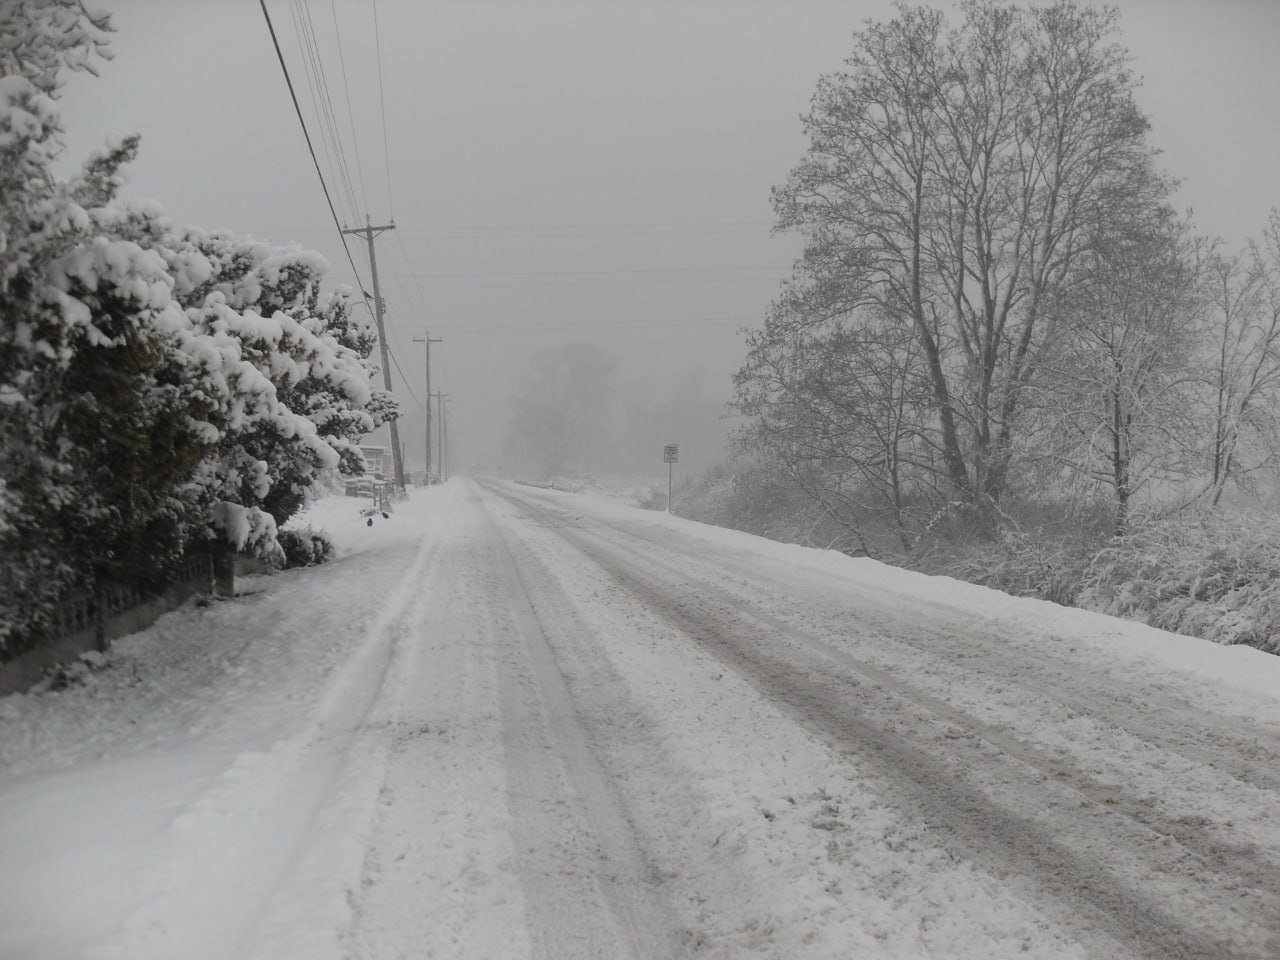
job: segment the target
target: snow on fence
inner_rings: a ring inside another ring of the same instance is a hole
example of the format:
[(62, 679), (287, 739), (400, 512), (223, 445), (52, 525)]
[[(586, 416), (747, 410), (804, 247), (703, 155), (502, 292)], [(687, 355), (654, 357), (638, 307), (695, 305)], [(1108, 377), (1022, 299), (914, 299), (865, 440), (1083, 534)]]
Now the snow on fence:
[(211, 593), (213, 586), (213, 560), (207, 555), (191, 555), (178, 567), (169, 585), (159, 593), (122, 585), (107, 585), (97, 591), (82, 591), (67, 596), (61, 603), (48, 641), (0, 665), (0, 696), (27, 690), (55, 665), (72, 661), (90, 650), (106, 651), (112, 640), (149, 626), (164, 613), (174, 609), (194, 595)]

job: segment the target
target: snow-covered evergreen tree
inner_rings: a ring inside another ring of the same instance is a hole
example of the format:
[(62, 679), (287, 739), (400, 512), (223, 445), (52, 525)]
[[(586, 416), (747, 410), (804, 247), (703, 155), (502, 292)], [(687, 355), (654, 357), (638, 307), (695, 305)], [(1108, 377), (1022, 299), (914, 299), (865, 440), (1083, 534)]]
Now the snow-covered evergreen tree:
[(277, 526), (298, 510), (326, 470), (357, 467), (356, 442), (396, 412), (394, 399), (372, 388), (370, 324), (355, 317), (348, 292), (320, 293), (326, 265), (319, 255), (219, 233), (175, 229), (155, 203), (120, 202), (121, 169), (137, 152), (137, 138), (122, 139), (89, 159), (79, 176), (60, 182), (51, 171), (63, 139), (55, 100), (61, 69), (91, 69), (93, 55), (107, 56), (108, 19), (89, 15), (76, 0), (28, 0), (0, 11), (0, 446), (0, 659), (40, 639), (61, 594), (110, 582), (157, 585), (186, 551), (216, 544), (278, 556)]
[(176, 291), (196, 332), (215, 338), (230, 338), (239, 344), (240, 358), (254, 365), (273, 389), (276, 408), (266, 410), (220, 437), (219, 454), (228, 484), (226, 498), (246, 508), (264, 510), (278, 526), (299, 510), (325, 470), (361, 471), (358, 440), (397, 413), (394, 398), (370, 385), (376, 369), (369, 358), (375, 343), (371, 320), (356, 318), (349, 292), (343, 288), (323, 297), (319, 288), (328, 264), (317, 254), (292, 246), (280, 248), (259, 241), (188, 230), (179, 236), (159, 238), (175, 270), (202, 259), (210, 268)]

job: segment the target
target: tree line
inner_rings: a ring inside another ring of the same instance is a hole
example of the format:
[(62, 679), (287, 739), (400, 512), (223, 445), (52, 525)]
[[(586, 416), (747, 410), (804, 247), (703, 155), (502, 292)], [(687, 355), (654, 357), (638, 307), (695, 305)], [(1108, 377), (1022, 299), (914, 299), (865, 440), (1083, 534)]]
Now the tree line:
[(1106, 504), (1113, 533), (1125, 532), (1137, 503), (1218, 503), (1230, 486), (1247, 487), (1276, 462), (1275, 404), (1280, 386), (1280, 215), (1273, 211), (1260, 237), (1239, 254), (1198, 233), (1192, 219), (1172, 206), (1176, 183), (1160, 169), (1115, 11), (1064, 0), (1039, 8), (972, 0), (960, 4), (955, 24), (933, 8), (901, 6), (894, 18), (859, 31), (844, 71), (821, 78), (803, 121), (809, 148), (772, 196), (778, 227), (802, 235), (804, 250), (761, 328), (749, 334), (747, 359), (735, 379), (735, 409), (747, 419), (738, 442), (769, 462), (873, 553), (911, 549), (944, 518), (965, 517), (970, 530), (991, 530), (1011, 501)]
[(374, 427), (399, 414), (393, 397), (372, 387), (374, 326), (349, 291), (321, 292), (326, 263), (318, 254), (218, 232), (176, 228), (155, 203), (120, 201), (121, 170), (138, 152), (136, 136), (113, 141), (66, 181), (54, 176), (54, 162), (65, 147), (56, 98), (66, 70), (90, 70), (109, 57), (110, 18), (87, 12), (79, 0), (36, 0), (0, 9), (0, 447), (0, 659), (38, 642), (66, 591), (110, 583), (158, 586), (192, 550), (249, 550), (266, 557), (280, 557), (279, 531), (329, 471), (363, 472), (357, 444)]

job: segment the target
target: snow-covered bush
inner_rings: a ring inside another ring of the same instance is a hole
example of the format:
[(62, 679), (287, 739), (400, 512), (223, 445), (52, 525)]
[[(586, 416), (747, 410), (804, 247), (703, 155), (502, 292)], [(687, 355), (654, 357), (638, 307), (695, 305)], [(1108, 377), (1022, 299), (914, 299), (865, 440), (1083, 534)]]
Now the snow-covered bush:
[(1280, 655), (1280, 517), (1212, 516), (1194, 521), (1168, 520), (1146, 524), (1098, 551), (1084, 573), (1077, 597), (1078, 605), (1119, 616), (1141, 620), (1157, 627), (1229, 644), (1244, 644)]
[[(741, 454), (722, 462), (691, 483), (678, 485), (673, 498), (673, 509), (679, 516), (760, 535), (779, 541), (839, 550), (856, 555), (866, 553), (866, 544), (859, 532), (831, 515), (822, 504), (788, 481), (767, 458)], [(661, 505), (654, 508), (665, 509), (666, 490), (664, 486), (661, 490)]]
[(657, 484), (652, 484), (635, 494), (634, 498), (638, 506), (644, 509), (653, 510), (666, 510), (668, 506), (668, 491)]
[(279, 542), (284, 554), (284, 564), (286, 568), (309, 566), (323, 563), (331, 559), (335, 553), (335, 546), (327, 534), (322, 531), (316, 532), (309, 528), (301, 529), (287, 529), (279, 532)]
[(358, 443), (363, 436), (398, 413), (393, 396), (370, 385), (376, 369), (369, 358), (376, 342), (371, 318), (356, 316), (349, 291), (342, 288), (322, 298), (320, 288), (327, 265), (322, 257), (293, 245), (281, 247), (223, 232), (211, 233), (189, 228), (181, 231), (142, 207), (122, 210), (119, 228), (161, 255), (174, 275), (174, 296), (184, 308), (195, 338), (190, 352), (217, 376), (235, 378), (235, 393), (253, 399), (251, 404), (232, 410), (221, 426), (216, 461), (226, 499), (266, 511), (280, 527), (312, 496), (326, 471), (362, 472)]
[[(173, 503), (144, 495), (119, 503), (111, 490), (180, 415), (159, 374), (164, 364), (155, 325), (169, 309), (153, 263), (135, 249), (95, 235), (94, 204), (117, 188), (117, 168), (132, 155), (136, 140), (112, 143), (70, 181), (58, 181), (50, 171), (62, 147), (62, 131), (55, 99), (64, 69), (93, 69), (93, 55), (104, 54), (108, 18), (90, 16), (75, 0), (28, 0), (0, 8), (0, 449), (0, 652), (17, 652), (14, 636), (33, 637), (45, 626), (58, 596), (130, 545), (154, 519), (172, 510)], [(124, 394), (128, 403), (100, 424), (97, 417)]]
[(1076, 541), (1030, 534), (1012, 529), (1003, 529), (995, 539), (967, 544), (956, 559), (941, 563), (918, 563), (913, 565), (930, 568), (965, 581), (991, 587), (1013, 595), (1034, 597), (1073, 606), (1089, 556)]
[(278, 530), (329, 472), (358, 469), (358, 440), (397, 411), (393, 399), (371, 388), (373, 334), (344, 291), (321, 295), (324, 259), (295, 247), (280, 248), (236, 236), (175, 229), (156, 204), (119, 202), (120, 170), (136, 153), (137, 137), (112, 142), (69, 181), (55, 178), (52, 165), (63, 146), (56, 101), (59, 70), (91, 68), (93, 54), (106, 55), (107, 18), (88, 15), (78, 0), (27, 0), (0, 8), (0, 446), (0, 659), (12, 656), (45, 636), (60, 595), (110, 582), (157, 586), (191, 549), (244, 549), (282, 561)]

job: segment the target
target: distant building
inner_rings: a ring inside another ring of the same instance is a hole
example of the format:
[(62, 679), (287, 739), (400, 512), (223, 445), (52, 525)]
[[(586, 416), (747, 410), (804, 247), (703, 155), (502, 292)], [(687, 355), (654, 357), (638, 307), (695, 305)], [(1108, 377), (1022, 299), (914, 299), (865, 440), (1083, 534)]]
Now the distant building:
[(365, 461), (365, 473), (377, 479), (390, 479), (394, 471), (391, 452), (388, 447), (372, 445), (361, 445), (359, 449)]

